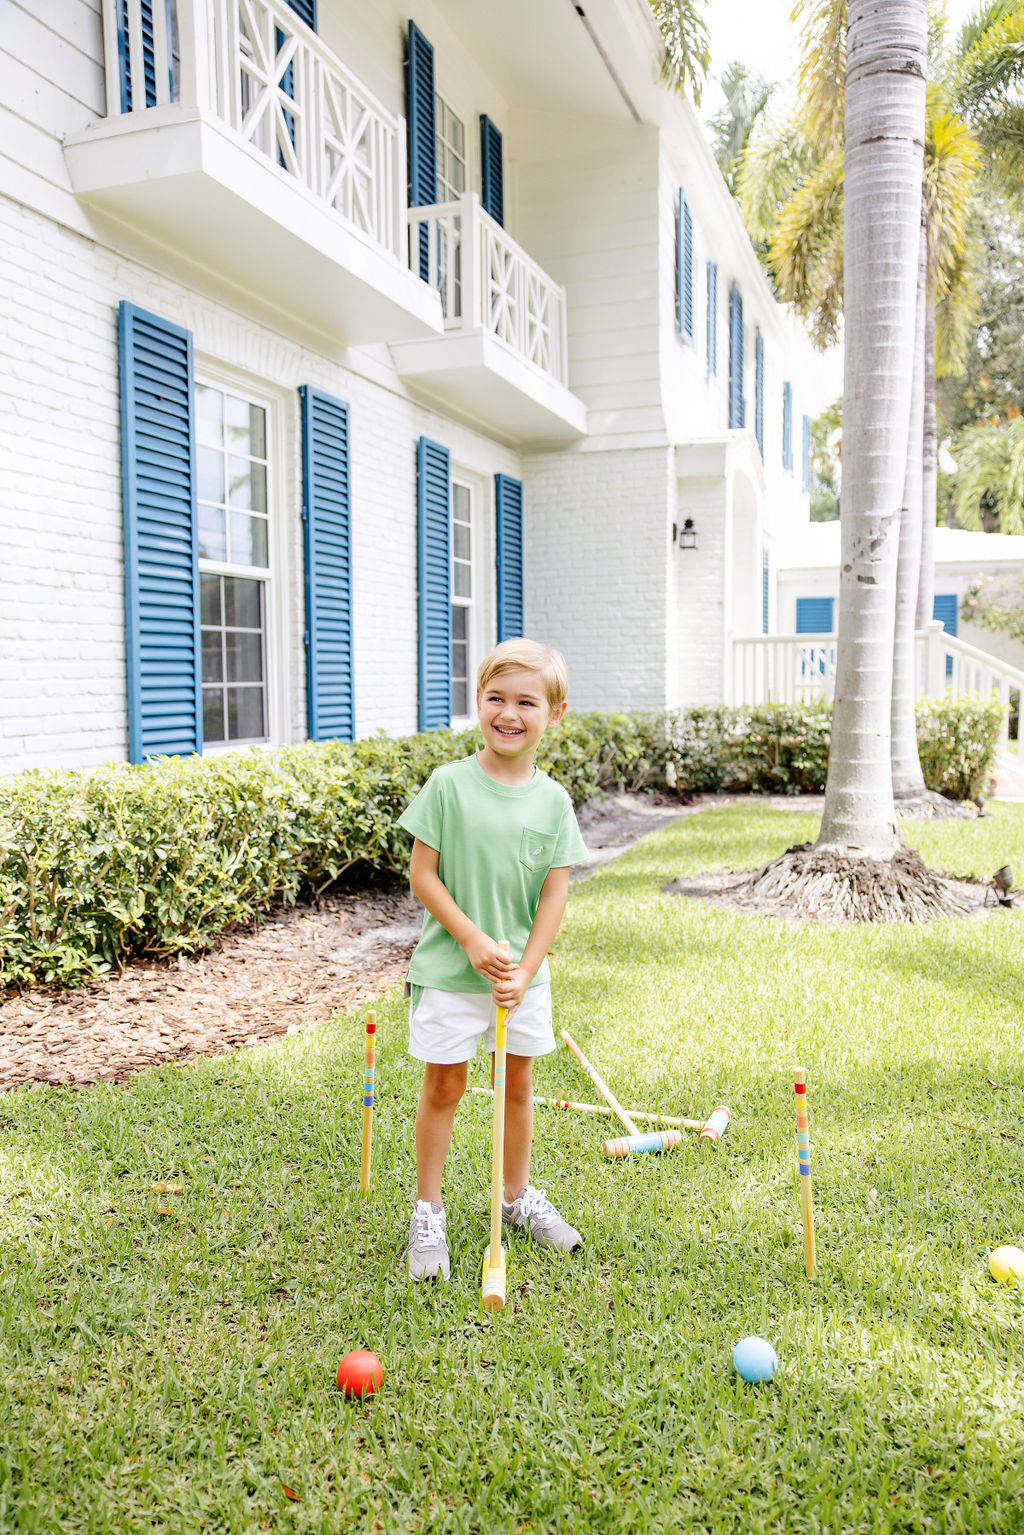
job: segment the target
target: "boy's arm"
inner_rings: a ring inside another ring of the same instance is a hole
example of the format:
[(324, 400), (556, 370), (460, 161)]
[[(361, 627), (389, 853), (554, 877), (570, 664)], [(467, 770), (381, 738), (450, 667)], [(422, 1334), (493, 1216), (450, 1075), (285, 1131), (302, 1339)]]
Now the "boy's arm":
[(508, 977), (496, 980), (492, 989), (495, 1001), (501, 1007), (515, 1007), (521, 1002), (530, 983), (534, 978), (556, 937), (564, 912), (568, 894), (570, 869), (566, 867), (550, 869), (542, 887), (537, 909), (527, 944), (519, 963)]
[(496, 940), (483, 933), (459, 907), (439, 877), (439, 852), (415, 838), (413, 847), (410, 870), (410, 885), (413, 893), (436, 920), (451, 934), (464, 950), (473, 968), (492, 982), (498, 982), (507, 976), (513, 968), (513, 962)]

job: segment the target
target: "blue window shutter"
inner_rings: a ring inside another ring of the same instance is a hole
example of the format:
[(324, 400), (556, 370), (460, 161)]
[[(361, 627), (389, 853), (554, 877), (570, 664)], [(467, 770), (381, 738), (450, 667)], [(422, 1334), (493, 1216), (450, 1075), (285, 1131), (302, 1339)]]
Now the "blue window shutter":
[(524, 621), (523, 574), (522, 483), (508, 476), (500, 474), (495, 476), (496, 494), (497, 608), (497, 641), (522, 637)]
[(707, 372), (708, 376), (715, 376), (717, 372), (717, 281), (718, 273), (717, 264), (709, 260), (707, 264), (707, 313), (706, 330)]
[[(955, 636), (957, 633), (958, 599), (955, 594), (935, 594), (933, 600), (933, 619), (941, 622), (945, 631)], [(951, 655), (946, 656), (946, 676), (952, 676), (953, 660)]]
[(693, 235), (692, 214), (684, 194), (680, 189), (676, 213), (676, 314), (677, 330), (683, 339), (692, 343), (693, 337)]
[(313, 31), (317, 31), (316, 6), (316, 0), (285, 0), (288, 5)]
[(762, 335), (758, 327), (755, 334), (755, 436), (760, 454), (764, 458), (764, 352)]
[[(410, 206), (426, 206), (436, 203), (436, 136), (433, 47), (410, 19), (408, 26), (408, 41), (406, 71), (409, 195)], [(427, 282), (429, 271), (429, 237), (427, 227), (421, 226), (419, 232), (419, 276)]]
[(769, 634), (769, 596), (770, 592), (769, 569), (769, 556), (767, 548), (762, 548), (762, 633)]
[(805, 414), (802, 417), (802, 489), (805, 494), (809, 493), (811, 486), (811, 425), (809, 416)]
[(793, 472), (792, 423), (792, 386), (788, 381), (783, 384), (783, 426), (782, 430), (783, 444), (783, 466), (786, 471)]
[(308, 728), (310, 740), (353, 739), (354, 724), (349, 425), (348, 405), (310, 386), (300, 387), (303, 435), (303, 515), (305, 534), (305, 560)]
[[(156, 81), (153, 12), (154, 5), (164, 4), (167, 18), (167, 34), (169, 51), (173, 34), (171, 23), (171, 0), (141, 0), (141, 23), (143, 54), (142, 62), (146, 107), (156, 105)], [(126, 4), (126, 0), (116, 0), (116, 17), (120, 78), (121, 112), (128, 112), (133, 108), (132, 75), (138, 80), (138, 61), (133, 61), (135, 69), (130, 68), (130, 51)], [(169, 71), (173, 92), (173, 60), (169, 58)]]
[(201, 674), (198, 581), (192, 337), (188, 331), (123, 301), (119, 308), (121, 433), (125, 560), (129, 758), (137, 763), (152, 755), (188, 754), (202, 750)]
[(486, 115), (480, 115), (481, 137), (482, 189), (482, 204), (485, 211), (503, 226), (503, 146), (501, 133)]
[(737, 284), (733, 281), (730, 292), (729, 382), (729, 427), (734, 429), (743, 427), (745, 423), (745, 410), (743, 394), (743, 377), (744, 347), (742, 298)]
[(448, 449), (422, 436), (418, 445), (418, 630), (419, 652), (419, 730), (449, 726), (451, 715), (450, 510), (450, 465)]
[(801, 634), (831, 634), (833, 630), (834, 597), (801, 598), (796, 599), (796, 633)]

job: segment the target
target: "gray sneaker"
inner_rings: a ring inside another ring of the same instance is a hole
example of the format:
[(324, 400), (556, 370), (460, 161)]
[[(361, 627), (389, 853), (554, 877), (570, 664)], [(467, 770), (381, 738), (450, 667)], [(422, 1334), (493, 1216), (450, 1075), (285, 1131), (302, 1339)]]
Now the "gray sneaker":
[(411, 1217), (408, 1250), (409, 1278), (414, 1281), (440, 1277), (450, 1280), (450, 1259), (446, 1236), (446, 1216), (443, 1207), (437, 1203), (418, 1200)]
[(547, 1198), (545, 1191), (526, 1185), (511, 1204), (502, 1199), (502, 1222), (527, 1233), (540, 1245), (562, 1251), (571, 1251), (582, 1246), (582, 1238), (579, 1232), (565, 1221)]

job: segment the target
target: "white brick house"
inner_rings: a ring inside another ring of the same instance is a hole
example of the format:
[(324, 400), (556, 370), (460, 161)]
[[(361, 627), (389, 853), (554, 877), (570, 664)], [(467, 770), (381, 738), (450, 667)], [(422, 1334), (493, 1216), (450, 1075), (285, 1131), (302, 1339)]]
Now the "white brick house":
[(776, 542), (807, 517), (802, 457), (807, 419), (825, 404), (811, 347), (774, 301), (690, 107), (659, 83), (660, 44), (645, 0), (526, 0), (511, 10), (468, 0), (98, 0), (8, 1), (1, 44), (0, 218), (3, 451), (0, 472), (0, 772), (385, 730), (397, 733), (468, 716), (475, 663), (500, 634), (527, 631), (564, 649), (577, 707), (656, 707), (723, 697), (726, 634), (775, 627)]

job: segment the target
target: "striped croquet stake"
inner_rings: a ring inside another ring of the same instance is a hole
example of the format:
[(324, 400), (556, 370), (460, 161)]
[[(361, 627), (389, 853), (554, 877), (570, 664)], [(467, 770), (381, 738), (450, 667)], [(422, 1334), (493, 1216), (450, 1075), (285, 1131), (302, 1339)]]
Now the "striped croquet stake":
[(816, 1257), (813, 1212), (808, 1110), (807, 1105), (806, 1070), (803, 1066), (794, 1068), (800, 1193), (803, 1227), (805, 1272), (808, 1278), (815, 1277)]
[(366, 1017), (366, 1038), (363, 1089), (363, 1110), (360, 1185), (361, 1193), (365, 1194), (369, 1191), (374, 1099), (376, 1013), (369, 1010)]
[[(492, 1172), (490, 1240), (482, 1259), (481, 1298), (484, 1309), (493, 1312), (502, 1311), (506, 1301), (506, 1257), (502, 1242), (502, 1204), (504, 1181), (503, 1163), (507, 1034), (507, 1010), (499, 1006), (496, 1010), (492, 1147)], [(503, 940), (499, 946), (510, 954), (510, 945)]]

